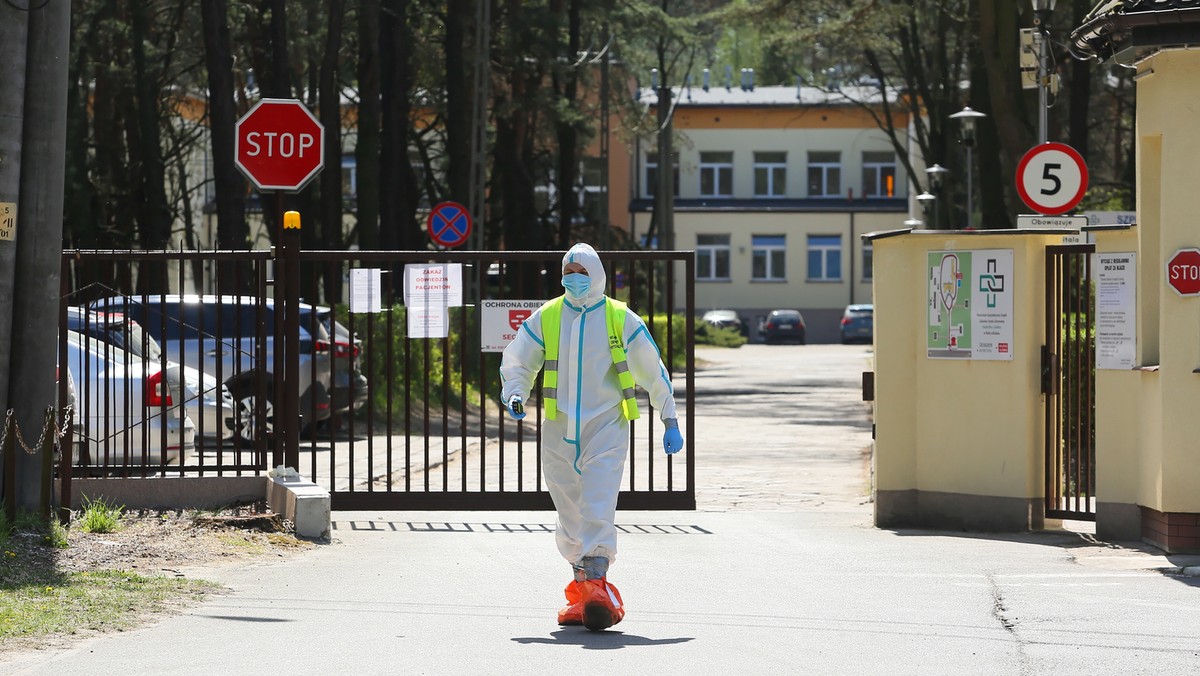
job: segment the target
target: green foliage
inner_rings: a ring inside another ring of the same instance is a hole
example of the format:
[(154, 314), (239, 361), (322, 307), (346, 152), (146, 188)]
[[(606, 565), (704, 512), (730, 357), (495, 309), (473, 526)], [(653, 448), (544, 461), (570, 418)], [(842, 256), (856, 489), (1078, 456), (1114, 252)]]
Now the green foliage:
[[(494, 393), (499, 391), (498, 367), (485, 368), (481, 373), (477, 339), (480, 330), (473, 310), (469, 308), (449, 308), (450, 331), (447, 339), (407, 339), (407, 308), (398, 304), (378, 316), (368, 335), (366, 326), (359, 321), (354, 328), (362, 337), (364, 348), (371, 353), (360, 355), (359, 362), (372, 386), (370, 406), (380, 414), (387, 414), (389, 394), (389, 367), (391, 373), (390, 390), (392, 415), (403, 417), (407, 405), (416, 408), (424, 402), (434, 409), (445, 405), (458, 410), (473, 402), (479, 402), (480, 391)], [(335, 310), (339, 321), (348, 326), (347, 309), (341, 305)], [(462, 397), (464, 380), (466, 384), (466, 401)], [(443, 375), (449, 383), (443, 390)], [(464, 313), (467, 325), (463, 329)]]
[(1125, 185), (1103, 184), (1089, 187), (1076, 211), (1129, 211), (1135, 209), (1135, 201), (1132, 186)]
[(120, 522), (124, 506), (115, 506), (103, 498), (93, 500), (86, 500), (82, 515), (79, 520), (80, 526), (84, 532), (93, 533), (110, 533), (120, 529)]
[(695, 338), (696, 344), (730, 348), (739, 347), (747, 343), (748, 339), (737, 330), (730, 327), (718, 327), (703, 321), (697, 321)]

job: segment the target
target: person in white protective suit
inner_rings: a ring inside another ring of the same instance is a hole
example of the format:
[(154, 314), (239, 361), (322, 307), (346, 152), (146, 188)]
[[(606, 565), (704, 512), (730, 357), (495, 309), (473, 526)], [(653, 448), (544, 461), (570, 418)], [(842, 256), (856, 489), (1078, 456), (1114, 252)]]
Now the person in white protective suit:
[(502, 399), (510, 415), (517, 420), (525, 418), (524, 403), (539, 371), (544, 369), (542, 401), (546, 419), (542, 436), (543, 472), (557, 512), (556, 543), (561, 554), (573, 567), (573, 578), (564, 591), (568, 603), (558, 613), (559, 625), (582, 625), (597, 632), (618, 623), (626, 613), (619, 593), (606, 576), (616, 556), (615, 510), (629, 443), (629, 421), (639, 417), (634, 385), (645, 388), (665, 427), (664, 452), (674, 454), (684, 446), (678, 426), (672, 385), (653, 338), (641, 318), (622, 303), (606, 296), (606, 273), (594, 248), (581, 242), (565, 253), (562, 263), (564, 295), (545, 303), (522, 324), (515, 339), (505, 348), (501, 363)]

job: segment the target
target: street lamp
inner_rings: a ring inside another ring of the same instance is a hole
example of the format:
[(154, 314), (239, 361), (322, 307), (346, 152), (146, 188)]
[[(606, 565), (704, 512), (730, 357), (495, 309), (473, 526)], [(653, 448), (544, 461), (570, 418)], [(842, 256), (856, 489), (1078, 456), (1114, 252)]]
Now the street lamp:
[(1048, 82), (1049, 78), (1048, 70), (1050, 37), (1048, 23), (1056, 4), (1056, 0), (1031, 0), (1034, 13), (1034, 37), (1038, 63), (1037, 69), (1039, 102), (1038, 107), (1038, 145), (1047, 143)]
[[(929, 185), (933, 192), (935, 198), (939, 195), (944, 182), (945, 175), (949, 173), (949, 170), (937, 163), (925, 169), (928, 179)], [(940, 229), (938, 224), (939, 216), (936, 203), (931, 203), (934, 209), (934, 229)]]
[(966, 105), (962, 110), (948, 117), (960, 121), (962, 125), (960, 141), (967, 149), (968, 198), (967, 213), (967, 226), (971, 227), (973, 220), (973, 175), (974, 171), (973, 158), (973, 148), (975, 144), (976, 120), (988, 116), (984, 113), (974, 110)]
[[(936, 199), (934, 195), (928, 192), (923, 192), (915, 196), (915, 198), (922, 210), (923, 215), (928, 218), (930, 214), (930, 210), (933, 206)], [(934, 230), (938, 229), (936, 223), (936, 211), (934, 211), (934, 217), (935, 223)]]

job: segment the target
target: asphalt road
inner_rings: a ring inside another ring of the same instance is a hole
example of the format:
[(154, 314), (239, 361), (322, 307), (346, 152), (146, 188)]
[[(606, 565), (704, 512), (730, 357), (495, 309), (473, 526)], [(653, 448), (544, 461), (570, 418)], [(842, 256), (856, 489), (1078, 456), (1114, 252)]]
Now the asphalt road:
[(813, 346), (748, 346), (732, 351), (701, 350), (706, 366), (696, 377), (698, 510), (691, 512), (620, 512), (620, 555), (609, 574), (628, 604), (625, 622), (599, 634), (553, 624), (569, 569), (553, 549), (553, 515), (542, 512), (335, 512), (333, 543), (291, 561), (210, 571), (230, 592), (141, 629), (82, 640), (68, 649), (0, 656), (0, 674), (327, 674), (632, 673), (675, 674), (1179, 674), (1200, 672), (1200, 590), (1194, 577), (1167, 574), (1157, 569), (1197, 562), (1195, 557), (1169, 557), (1135, 543), (1098, 543), (1085, 532), (994, 534), (877, 529), (871, 526), (868, 465), (869, 423), (858, 393), (859, 374), (870, 362), (865, 347)]

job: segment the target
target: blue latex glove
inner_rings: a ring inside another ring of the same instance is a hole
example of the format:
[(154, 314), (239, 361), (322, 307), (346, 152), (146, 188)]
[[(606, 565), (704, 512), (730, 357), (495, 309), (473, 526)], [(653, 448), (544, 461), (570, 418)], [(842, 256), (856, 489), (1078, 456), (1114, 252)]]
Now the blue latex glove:
[(684, 440), (678, 428), (678, 423), (676, 419), (672, 418), (664, 421), (666, 428), (663, 439), (663, 445), (666, 454), (671, 455), (681, 450), (684, 445)]
[(506, 409), (511, 417), (516, 420), (521, 420), (525, 418), (526, 414), (524, 410), (522, 398), (518, 395), (514, 395), (505, 403)]

